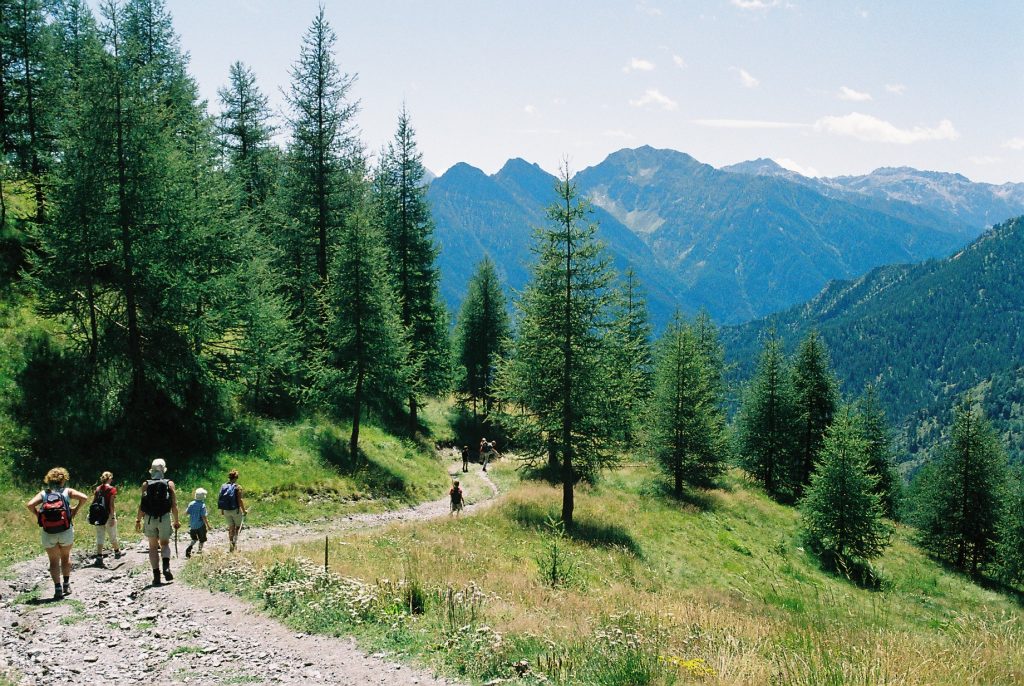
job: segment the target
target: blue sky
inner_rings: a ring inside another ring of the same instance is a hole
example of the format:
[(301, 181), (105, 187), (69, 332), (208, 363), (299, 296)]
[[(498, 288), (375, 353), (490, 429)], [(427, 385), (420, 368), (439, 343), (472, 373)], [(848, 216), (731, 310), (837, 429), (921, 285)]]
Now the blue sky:
[[(552, 171), (565, 156), (575, 171), (597, 163), (616, 149), (647, 144), (681, 150), (715, 166), (766, 156), (812, 175), (860, 174), (881, 166), (906, 166), (962, 173), (979, 182), (1024, 181), (1024, 1), (849, 2), (838, 0), (577, 1), (387, 0), (364, 2), (325, 0), (326, 15), (338, 35), (336, 56), (343, 70), (358, 76), (352, 93), (362, 102), (358, 123), (369, 151), (379, 150), (392, 134), (402, 102), (407, 104), (427, 166), (438, 174), (461, 160), (493, 173), (510, 157), (522, 157)], [(262, 88), (280, 108), (303, 33), (318, 9), (316, 0), (166, 0), (202, 91), (216, 110), (216, 89), (226, 82), (229, 64), (240, 59), (255, 70)]]

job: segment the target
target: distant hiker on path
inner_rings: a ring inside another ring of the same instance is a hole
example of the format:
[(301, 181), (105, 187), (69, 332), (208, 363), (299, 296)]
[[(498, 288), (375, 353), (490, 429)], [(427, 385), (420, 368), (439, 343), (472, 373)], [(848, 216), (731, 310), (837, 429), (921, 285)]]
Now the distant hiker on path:
[(469, 462), (469, 458), (470, 452), (468, 446), (464, 445), (461, 451), (462, 463), (462, 472), (468, 472)]
[(202, 488), (197, 488), (194, 493), (194, 499), (189, 504), (186, 511), (189, 517), (189, 532), (191, 540), (185, 551), (186, 559), (191, 557), (193, 548), (198, 542), (197, 554), (202, 553), (204, 544), (207, 540), (207, 534), (209, 529), (208, 510), (205, 502), (208, 492)]
[(95, 566), (103, 567), (103, 551), (105, 539), (109, 538), (110, 544), (114, 551), (114, 558), (119, 560), (122, 555), (118, 538), (117, 520), (115, 507), (117, 488), (112, 485), (113, 475), (110, 471), (104, 471), (101, 476), (99, 485), (94, 492), (94, 499), (89, 511), (89, 521), (95, 526), (96, 534), (96, 555)]
[[(54, 599), (59, 600), (71, 593), (70, 576), (72, 565), (70, 557), (74, 539), (73, 519), (81, 505), (88, 499), (88, 495), (65, 486), (70, 474), (64, 467), (54, 467), (46, 475), (45, 480), (46, 488), (26, 503), (27, 509), (32, 513), (41, 529), (41, 543), (48, 557), (50, 577), (54, 585)], [(76, 502), (75, 506), (70, 505), (73, 498)]]
[[(172, 529), (176, 530), (180, 528), (179, 515), (174, 482), (165, 478), (167, 468), (163, 459), (157, 459), (152, 462), (150, 470), (150, 479), (142, 483), (142, 494), (135, 524), (136, 531), (142, 531), (148, 540), (150, 561), (153, 573), (153, 586), (161, 585), (160, 561), (162, 556), (164, 581), (174, 580), (170, 568), (170, 541)], [(143, 526), (143, 516), (146, 522)]]
[(451, 503), (451, 514), (457, 516), (463, 510), (464, 504), (464, 493), (460, 486), (460, 482), (455, 480), (449, 492)]
[(227, 521), (229, 538), (229, 552), (236, 551), (238, 534), (243, 524), (243, 519), (247, 512), (244, 503), (242, 490), (237, 483), (239, 475), (237, 470), (232, 470), (228, 475), (228, 482), (222, 485), (218, 499), (218, 508)]
[(487, 471), (487, 467), (489, 454), (489, 443), (485, 437), (481, 439), (479, 450), (479, 455), (481, 463), (483, 467), (483, 471)]

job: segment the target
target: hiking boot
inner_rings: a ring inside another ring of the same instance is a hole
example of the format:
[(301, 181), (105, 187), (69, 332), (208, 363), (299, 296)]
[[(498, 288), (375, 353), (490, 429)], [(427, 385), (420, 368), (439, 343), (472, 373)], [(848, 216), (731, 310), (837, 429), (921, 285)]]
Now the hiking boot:
[(102, 555), (97, 555), (93, 564), (94, 567), (101, 568), (105, 567)]
[(58, 601), (63, 599), (63, 588), (59, 585), (55, 585), (53, 599)]
[(65, 597), (71, 594), (71, 586), (69, 581), (64, 581), (62, 587), (62, 592)]
[(121, 550), (116, 550), (114, 554), (115, 559), (120, 559), (124, 553), (123, 554)]
[(171, 572), (169, 562), (165, 562), (163, 569), (163, 576), (166, 581), (173, 581), (173, 576)]
[(193, 544), (191, 544), (186, 547), (185, 551), (185, 555), (187, 559), (191, 557), (192, 554)]
[(152, 586), (161, 586), (162, 584), (161, 578), (160, 571), (154, 568), (153, 573), (153, 579)]

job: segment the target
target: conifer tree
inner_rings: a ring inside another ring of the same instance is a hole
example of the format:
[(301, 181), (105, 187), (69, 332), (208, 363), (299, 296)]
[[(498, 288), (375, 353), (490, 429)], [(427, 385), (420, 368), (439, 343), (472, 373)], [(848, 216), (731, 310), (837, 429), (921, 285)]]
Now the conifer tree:
[(411, 353), (408, 401), (410, 428), (414, 432), (418, 425), (418, 405), (422, 396), (435, 394), (447, 388), (450, 380), (448, 317), (439, 293), (439, 275), (436, 265), (437, 249), (433, 241), (433, 222), (423, 180), (425, 171), (407, 110), (403, 105), (395, 135), (382, 156), (375, 180), (376, 203), (379, 221), (383, 227), (388, 248), (390, 272), (395, 282), (401, 320)]
[(678, 312), (657, 344), (653, 395), (650, 402), (648, 447), (656, 461), (673, 482), (673, 492), (678, 497), (682, 495), (684, 485), (706, 487), (723, 471), (728, 453), (724, 413), (721, 408), (722, 400), (715, 382), (713, 365), (702, 351), (695, 327), (685, 322)]
[(817, 332), (812, 330), (799, 346), (792, 368), (794, 397), (797, 426), (796, 458), (793, 464), (795, 472), (791, 477), (797, 498), (810, 481), (827, 428), (835, 412), (838, 397), (837, 383), (830, 369), (827, 351)]
[(762, 485), (770, 495), (782, 501), (792, 501), (795, 496), (795, 486), (790, 479), (795, 456), (796, 409), (790, 374), (786, 366), (780, 341), (772, 330), (764, 345), (757, 370), (746, 391), (737, 421), (741, 465)]
[(519, 312), (518, 334), (511, 357), (500, 369), (500, 398), (507, 404), (506, 413), (502, 418), (529, 457), (555, 456), (563, 493), (561, 518), (568, 528), (573, 522), (575, 483), (582, 478), (593, 478), (600, 468), (613, 465), (614, 430), (603, 414), (605, 407), (601, 398), (609, 383), (607, 347), (618, 343), (611, 339), (613, 273), (603, 247), (595, 238), (596, 225), (583, 223), (589, 214), (589, 204), (581, 198), (565, 166), (556, 187), (557, 199), (546, 211), (552, 226), (536, 230), (532, 250), (537, 256), (530, 281), (517, 305)]
[(459, 362), (463, 369), (458, 389), (472, 401), (475, 416), (478, 402), (482, 404), (484, 414), (489, 413), (493, 405), (495, 376), (498, 362), (507, 352), (509, 325), (506, 301), (494, 263), (486, 255), (479, 263), (469, 282), (466, 295), (461, 306), (456, 332), (456, 342)]
[(1006, 456), (988, 422), (977, 408), (972, 407), (969, 399), (965, 399), (956, 409), (950, 439), (933, 468), (918, 477), (928, 479), (919, 490), (915, 516), (921, 545), (934, 556), (949, 561), (958, 569), (976, 575), (982, 567), (993, 560), (1006, 480)]
[(877, 392), (872, 384), (868, 384), (856, 405), (855, 420), (865, 443), (868, 473), (877, 478), (875, 492), (879, 496), (885, 517), (896, 518), (902, 490), (900, 478), (896, 471), (892, 455), (890, 430), (884, 411), (878, 399)]
[(609, 358), (607, 363), (611, 372), (609, 387), (603, 396), (607, 406), (606, 415), (615, 425), (626, 446), (630, 446), (652, 391), (652, 367), (651, 328), (644, 294), (633, 269), (628, 268), (615, 294), (614, 307), (613, 337), (618, 340), (618, 345), (608, 346)]
[(274, 181), (273, 155), (271, 148), (271, 137), (274, 132), (268, 98), (260, 91), (253, 71), (241, 62), (235, 62), (230, 66), (229, 85), (218, 90), (222, 108), (217, 127), (232, 178), (240, 188), (243, 206), (252, 212), (266, 203)]
[(999, 575), (1002, 580), (1008, 583), (1024, 584), (1024, 472), (1019, 468), (1012, 478), (1006, 502), (998, 530), (998, 544), (997, 555)]
[(867, 560), (879, 556), (887, 546), (892, 533), (891, 528), (884, 522), (881, 501), (875, 490), (877, 478), (869, 473), (867, 459), (868, 444), (861, 435), (850, 408), (838, 413), (824, 438), (819, 466), (811, 476), (811, 483), (801, 504), (804, 536), (810, 546), (829, 567), (842, 567), (859, 560)]
[(390, 280), (381, 276), (386, 273), (387, 258), (380, 232), (364, 208), (358, 208), (342, 227), (338, 249), (334, 252), (327, 306), (330, 317), (328, 321), (329, 344), (315, 373), (315, 386), (320, 396), (336, 413), (349, 415), (352, 423), (349, 448), (351, 460), (357, 458), (361, 415), (368, 409), (385, 410), (399, 405), (406, 391), (406, 364), (408, 348), (402, 332), (397, 311), (397, 299)]
[(291, 109), (287, 183), (289, 222), (280, 230), (281, 265), (295, 321), (308, 346), (323, 340), (321, 329), (326, 313), (318, 311), (319, 292), (325, 285), (328, 274), (328, 258), (346, 215), (354, 209), (362, 180), (358, 176), (363, 170), (362, 151), (353, 121), (359, 106), (349, 95), (355, 77), (341, 71), (332, 54), (337, 38), (321, 7), (303, 39), (299, 57), (291, 71), (292, 84), (287, 97)]

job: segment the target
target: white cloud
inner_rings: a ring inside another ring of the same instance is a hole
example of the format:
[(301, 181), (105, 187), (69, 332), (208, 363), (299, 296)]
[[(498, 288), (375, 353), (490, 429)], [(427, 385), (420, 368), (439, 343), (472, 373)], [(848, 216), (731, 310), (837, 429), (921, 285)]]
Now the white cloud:
[(774, 161), (784, 168), (810, 178), (819, 177), (820, 173), (813, 167), (808, 166), (806, 167), (801, 165), (789, 158), (779, 158)]
[(983, 156), (972, 156), (967, 159), (971, 162), (976, 165), (982, 166), (994, 164), (1001, 162), (1001, 158), (989, 155)]
[(537, 107), (532, 104), (528, 104), (522, 109), (526, 114), (531, 116), (535, 116), (539, 113)]
[(628, 73), (632, 71), (651, 71), (655, 69), (654, 63), (644, 59), (634, 57), (630, 60), (629, 64), (623, 67), (623, 72)]
[(896, 83), (892, 84), (885, 84), (885, 90), (890, 93), (897, 95), (903, 95), (906, 90), (906, 86), (901, 83)]
[(674, 63), (678, 68), (682, 69), (686, 68), (687, 65), (685, 61), (681, 56), (677, 54), (673, 54), (672, 57)]
[(851, 101), (869, 101), (873, 99), (869, 93), (856, 91), (844, 85), (840, 87), (837, 97), (842, 100)]
[(748, 72), (745, 69), (737, 67), (733, 67), (732, 70), (737, 72), (739, 76), (742, 85), (747, 88), (756, 88), (759, 84), (759, 80), (754, 77)]
[(775, 129), (798, 128), (806, 127), (808, 125), (799, 123), (775, 121), (731, 119), (698, 119), (691, 122), (697, 125), (712, 128), (743, 129)]
[(779, 0), (731, 0), (732, 4), (737, 7), (744, 10), (764, 10), (779, 6), (782, 2)]
[(1013, 150), (1024, 150), (1024, 137), (1015, 137), (1008, 140), (1003, 143), (1002, 147)]
[(613, 130), (606, 130), (602, 132), (602, 135), (606, 137), (626, 139), (632, 139), (636, 137), (634, 135), (626, 131), (619, 129)]
[(645, 1), (641, 0), (637, 6), (637, 10), (644, 14), (651, 16), (661, 16), (662, 14), (661, 9), (650, 5)]
[(869, 115), (854, 112), (843, 116), (829, 116), (818, 119), (814, 125), (816, 131), (855, 138), (862, 141), (907, 144), (925, 141), (956, 140), (960, 135), (950, 120), (944, 119), (933, 127), (916, 126), (908, 129), (901, 129), (891, 123)]
[(647, 89), (643, 96), (636, 100), (630, 100), (629, 104), (635, 107), (644, 107), (650, 105), (657, 105), (666, 110), (675, 110), (678, 106), (676, 102), (656, 89)]

